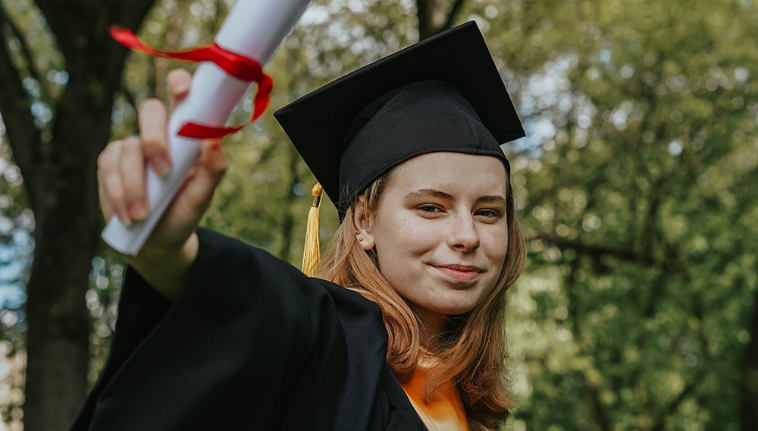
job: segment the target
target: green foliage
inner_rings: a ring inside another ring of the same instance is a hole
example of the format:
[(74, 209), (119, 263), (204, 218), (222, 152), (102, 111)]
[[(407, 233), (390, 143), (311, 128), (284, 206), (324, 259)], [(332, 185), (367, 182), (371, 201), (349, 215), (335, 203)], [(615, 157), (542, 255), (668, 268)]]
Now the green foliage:
[[(530, 136), (505, 148), (513, 162), (513, 185), (530, 253), (525, 275), (512, 291), (508, 324), (513, 385), (523, 400), (506, 430), (737, 430), (745, 346), (751, 337), (748, 324), (754, 308), (757, 274), (758, 206), (755, 190), (758, 178), (758, 84), (757, 9), (751, 0), (671, 0), (664, 2), (649, 0), (468, 0), (457, 21), (477, 20)], [(231, 165), (203, 225), (259, 246), (299, 266), (313, 177), (271, 115), (275, 109), (344, 74), (418, 40), (414, 2), (404, 0), (318, 0), (266, 68), (276, 82), (271, 108), (265, 118), (224, 142)], [(210, 41), (233, 2), (225, 0), (161, 0), (139, 30), (146, 42), (164, 49), (181, 49)], [(136, 108), (148, 97), (166, 98), (166, 72), (182, 64), (132, 53), (126, 68), (123, 89), (114, 107), (113, 138), (117, 139), (136, 132)], [(93, 318), (91, 383), (105, 362), (124, 265), (112, 253), (105, 251), (94, 261), (87, 301)], [(65, 84), (62, 60), (36, 11), (27, 0), (4, 2), (40, 60), (40, 78), (24, 81), (31, 96), (41, 84), (56, 98)], [(15, 223), (28, 206), (13, 175), (7, 147), (2, 145), (5, 181), (0, 181), (0, 200), (12, 197), (2, 216)], [(325, 200), (322, 222), (324, 242), (337, 227), (336, 210)], [(32, 97), (42, 127), (50, 121), (49, 102)], [(250, 114), (252, 93), (242, 101), (233, 122), (243, 122)], [(21, 63), (21, 46), (12, 47)]]
[[(755, 78), (758, 50), (750, 42), (757, 11), (751, 4), (735, 2), (550, 0), (539, 2), (472, 0), (465, 5), (461, 19), (477, 19), (531, 137), (507, 147), (514, 166), (513, 182), (530, 251), (530, 265), (512, 294), (509, 324), (514, 386), (523, 400), (506, 429), (567, 430), (721, 430), (737, 428), (740, 378), (749, 317), (754, 307), (758, 207), (754, 192), (758, 147), (754, 130), (758, 111)], [(225, 141), (231, 164), (204, 225), (260, 246), (298, 265), (313, 178), (269, 113), (264, 120)], [(417, 40), (414, 5), (392, 1), (354, 2), (317, 2), (267, 68), (277, 82), (271, 111), (345, 73)], [(149, 41), (185, 46), (170, 40), (208, 41), (221, 19), (212, 12), (225, 2), (164, 2), (157, 6), (142, 35)], [(163, 60), (133, 55), (127, 81), (138, 101), (153, 95), (165, 97), (160, 74), (175, 66)], [(322, 218), (325, 241), (336, 226), (335, 209), (327, 207)], [(249, 97), (242, 103), (236, 121), (243, 121), (250, 109)], [(187, 19), (166, 18), (182, 12)]]
[(756, 282), (756, 183), (758, 156), (756, 80), (750, 74), (757, 69), (758, 50), (751, 42), (756, 22), (756, 8), (748, 2), (560, 1), (537, 2), (472, 2), (471, 13), (490, 17), (486, 25), (493, 54), (501, 59), (506, 83), (520, 108), (531, 138), (513, 146), (514, 184), (531, 253), (529, 268), (514, 292), (510, 320), (514, 374), (523, 399), (513, 429), (664, 429), (721, 430), (738, 428), (739, 386)]

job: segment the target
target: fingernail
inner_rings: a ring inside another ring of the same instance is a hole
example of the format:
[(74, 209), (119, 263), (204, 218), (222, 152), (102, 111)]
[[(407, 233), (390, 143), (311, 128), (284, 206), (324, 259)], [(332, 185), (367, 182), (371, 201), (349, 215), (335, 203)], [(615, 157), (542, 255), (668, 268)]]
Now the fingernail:
[(121, 222), (124, 226), (128, 227), (132, 225), (132, 221), (129, 215), (126, 211), (127, 210), (123, 210), (119, 212), (119, 218)]
[(148, 209), (146, 204), (142, 201), (143, 202), (135, 202), (130, 205), (129, 210), (131, 215), (134, 220), (141, 220), (148, 216)]
[(156, 173), (160, 175), (163, 175), (167, 173), (170, 167), (170, 163), (166, 157), (162, 155), (158, 155), (151, 158), (151, 163)]

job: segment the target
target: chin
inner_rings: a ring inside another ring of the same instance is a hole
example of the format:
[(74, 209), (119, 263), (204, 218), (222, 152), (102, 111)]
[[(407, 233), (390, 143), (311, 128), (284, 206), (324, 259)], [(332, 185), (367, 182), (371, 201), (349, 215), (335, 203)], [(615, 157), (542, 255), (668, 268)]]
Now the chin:
[(440, 314), (447, 315), (459, 315), (467, 313), (471, 311), (478, 303), (474, 301), (462, 301), (460, 302), (448, 302), (441, 304), (432, 304), (429, 308), (430, 310)]

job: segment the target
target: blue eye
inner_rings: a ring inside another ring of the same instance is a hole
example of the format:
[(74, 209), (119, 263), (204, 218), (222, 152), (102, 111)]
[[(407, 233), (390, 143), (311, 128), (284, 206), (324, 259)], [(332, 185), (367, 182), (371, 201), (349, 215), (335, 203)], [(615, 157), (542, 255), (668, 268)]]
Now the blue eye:
[(476, 212), (477, 215), (480, 215), (489, 218), (497, 218), (501, 215), (498, 211), (490, 209), (484, 209)]
[(440, 212), (441, 210), (440, 208), (434, 205), (422, 205), (417, 207), (421, 212), (429, 214), (432, 214)]

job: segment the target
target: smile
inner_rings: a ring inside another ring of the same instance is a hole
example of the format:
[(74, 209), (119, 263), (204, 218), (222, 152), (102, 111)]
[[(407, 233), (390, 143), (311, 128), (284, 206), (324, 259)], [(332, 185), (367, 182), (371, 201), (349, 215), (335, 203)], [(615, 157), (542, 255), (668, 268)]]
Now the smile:
[(482, 271), (480, 268), (471, 266), (455, 265), (442, 265), (440, 266), (433, 266), (438, 270), (454, 280), (462, 282), (470, 282), (476, 280)]

